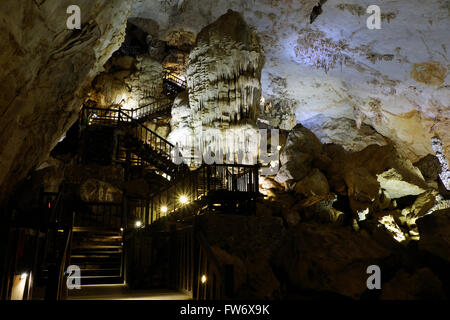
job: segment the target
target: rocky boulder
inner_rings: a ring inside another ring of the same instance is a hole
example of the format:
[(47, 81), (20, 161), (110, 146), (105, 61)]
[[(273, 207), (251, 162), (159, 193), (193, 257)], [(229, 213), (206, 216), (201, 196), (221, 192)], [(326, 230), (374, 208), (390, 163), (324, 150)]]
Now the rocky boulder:
[(408, 177), (404, 175), (395, 168), (392, 168), (382, 173), (377, 175), (377, 179), (381, 187), (385, 192), (391, 199), (399, 198), (412, 195), (418, 195), (426, 191), (426, 186), (422, 183), (415, 183), (408, 179)]
[(300, 124), (297, 124), (289, 134), (285, 146), (280, 155), (280, 161), (282, 166), (275, 178), (276, 181), (280, 183), (284, 183), (290, 180), (300, 180), (307, 176), (312, 169), (313, 160), (321, 155), (322, 149), (322, 145), (317, 137), (309, 130)]
[(442, 284), (438, 277), (428, 268), (423, 268), (411, 273), (409, 273), (403, 270), (397, 272), (393, 278), (387, 283), (383, 285), (380, 298), (383, 300), (428, 300), (445, 299), (446, 297)]
[(416, 222), (418, 226), (420, 235), (419, 248), (439, 257), (445, 261), (450, 262), (450, 208), (442, 210), (436, 211), (431, 214), (419, 218)]
[(321, 171), (317, 169), (313, 169), (311, 173), (307, 176), (301, 180), (296, 183), (294, 190), (297, 194), (300, 194), (306, 197), (310, 196), (319, 195), (325, 195), (329, 193), (329, 187), (328, 182), (325, 176)]
[(371, 238), (364, 237), (362, 234), (353, 232), (350, 228), (339, 227), (308, 222), (304, 222), (289, 230), (282, 242), (275, 261), (281, 277), (294, 290), (310, 290), (336, 293), (347, 297), (358, 298), (367, 288), (366, 284), (367, 276), (366, 270), (368, 266), (378, 263), (389, 255), (390, 251), (384, 248)]
[(378, 182), (370, 173), (366, 168), (362, 167), (358, 167), (351, 170), (349, 170), (344, 173), (344, 180), (347, 186), (350, 205), (354, 214), (365, 210), (372, 206), (372, 204), (378, 197), (380, 189), (380, 186)]
[(421, 172), (423, 176), (426, 180), (430, 180), (434, 181), (438, 179), (440, 172), (441, 174), (442, 168), (438, 158), (436, 156), (429, 154), (415, 163), (414, 164)]
[(342, 147), (336, 146), (326, 146), (325, 150), (327, 157), (333, 160), (325, 170), (330, 184), (331, 190), (342, 195), (348, 194), (355, 204), (359, 202), (366, 204), (370, 204), (377, 199), (380, 189), (382, 189), (384, 195), (390, 199), (394, 199), (412, 195), (418, 195), (424, 192), (429, 188), (418, 168), (414, 167), (410, 161), (399, 154), (393, 146), (389, 145), (384, 146), (372, 145), (360, 151), (352, 153), (345, 151)]
[(339, 118), (332, 118), (320, 114), (305, 121), (303, 125), (312, 131), (319, 139), (324, 144), (329, 144), (333, 143), (341, 145), (346, 151), (356, 152), (362, 150), (370, 145), (376, 145), (383, 146), (388, 144), (389, 141), (367, 124), (362, 124), (358, 127), (355, 120), (343, 117)]

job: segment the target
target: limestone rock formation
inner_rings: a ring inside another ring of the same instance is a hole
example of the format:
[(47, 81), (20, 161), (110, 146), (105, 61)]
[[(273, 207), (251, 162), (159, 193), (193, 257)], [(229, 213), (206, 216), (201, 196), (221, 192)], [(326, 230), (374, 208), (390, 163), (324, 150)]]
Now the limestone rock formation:
[(0, 61), (2, 72), (0, 95), (0, 203), (7, 197), (17, 182), (25, 177), (32, 168), (36, 167), (48, 157), (50, 151), (78, 117), (84, 91), (112, 54), (120, 45), (124, 38), (124, 30), (131, 7), (132, 0), (83, 0), (76, 2), (82, 13), (82, 30), (68, 30), (66, 24), (68, 3), (63, 1), (20, 1), (8, 0), (2, 2), (0, 29), (1, 48)]
[(367, 288), (366, 284), (367, 276), (366, 270), (367, 266), (375, 264), (388, 256), (390, 252), (373, 240), (353, 232), (348, 228), (338, 227), (330, 225), (322, 225), (314, 223), (302, 223), (292, 229), (285, 237), (275, 260), (280, 270), (289, 285), (297, 290), (313, 290), (337, 293), (344, 296), (358, 298)]
[(213, 125), (229, 127), (229, 125), (247, 121), (251, 123), (256, 121), (256, 112), (259, 105), (261, 94), (261, 86), (260, 81), (262, 68), (265, 61), (261, 44), (258, 37), (248, 26), (239, 13), (230, 11), (220, 17), (217, 21), (203, 29), (197, 36), (196, 44), (189, 57), (189, 65), (187, 71), (187, 81), (190, 88), (189, 97), (190, 106), (196, 114), (195, 120), (204, 125)]
[(339, 148), (327, 148), (327, 155), (334, 160), (327, 169), (327, 175), (331, 185), (337, 191), (342, 190), (345, 174), (349, 173), (359, 167), (364, 168), (369, 172), (371, 176), (376, 178), (380, 186), (391, 199), (402, 197), (406, 195), (417, 195), (424, 192), (428, 187), (419, 169), (413, 166), (409, 160), (400, 155), (396, 148), (391, 145), (384, 146), (372, 145), (358, 152), (350, 153), (339, 151)]
[(319, 171), (316, 167), (310, 174), (301, 180), (297, 182), (294, 189), (296, 193), (301, 194), (307, 197), (317, 195), (325, 195), (329, 193), (329, 187), (328, 182), (324, 174)]
[(315, 158), (319, 157), (322, 149), (322, 145), (316, 136), (306, 128), (299, 124), (297, 124), (289, 134), (286, 144), (280, 155), (280, 161), (282, 166), (274, 179), (280, 183), (284, 183), (290, 180), (300, 180), (309, 174), (309, 173), (312, 168), (312, 163)]
[[(262, 118), (271, 124), (289, 130), (293, 127), (292, 114), (301, 124), (322, 114), (327, 125), (327, 118), (349, 118), (362, 126), (369, 125), (384, 137), (390, 139), (411, 161), (415, 162), (428, 154), (433, 154), (431, 139), (435, 134), (442, 139), (446, 156), (450, 159), (450, 145), (448, 81), (448, 9), (447, 0), (432, 0), (425, 2), (418, 0), (391, 1), (383, 4), (381, 13), (382, 19), (382, 31), (374, 32), (365, 27), (368, 16), (366, 4), (339, 0), (326, 2), (321, 5), (322, 13), (310, 24), (311, 13), (318, 4), (318, 0), (280, 1), (257, 1), (200, 0), (196, 2), (186, 1), (178, 2), (136, 1), (132, 13), (133, 18), (144, 19), (157, 27), (156, 31), (161, 39), (167, 39), (183, 31), (195, 34), (230, 9), (239, 12), (260, 37), (267, 61), (262, 73), (262, 92), (266, 102), (274, 105), (273, 115), (268, 109)], [(412, 20), (419, 36), (410, 36)]]
[(396, 273), (393, 279), (392, 279), (383, 286), (380, 299), (385, 300), (432, 300), (445, 299), (446, 295), (442, 283), (436, 275), (428, 268), (422, 268), (412, 273), (412, 274), (402, 270)]
[(439, 178), (439, 174), (442, 172), (442, 168), (438, 158), (437, 157), (430, 154), (417, 161), (419, 162), (414, 163), (414, 167), (415, 165), (421, 172), (423, 176), (426, 180), (430, 180), (434, 181), (438, 179)]
[(131, 57), (127, 56), (118, 56), (110, 59), (105, 67), (105, 71), (95, 78), (92, 84), (92, 88), (88, 93), (86, 99), (90, 104), (100, 108), (120, 107), (123, 109), (134, 109), (154, 102), (162, 99), (163, 68), (161, 63), (146, 56)]
[[(213, 23), (205, 27), (197, 36), (196, 43), (189, 56), (187, 72), (187, 81), (189, 89), (187, 104), (184, 96), (180, 97), (172, 113), (172, 120), (171, 124), (173, 132), (168, 139), (184, 149), (188, 156), (197, 158), (200, 156), (212, 158), (208, 162), (217, 162), (221, 161), (247, 163), (255, 163), (258, 152), (259, 134), (256, 127), (256, 117), (261, 95), (261, 86), (260, 81), (262, 68), (265, 60), (262, 47), (257, 36), (247, 25), (240, 14), (236, 12), (230, 11)], [(195, 154), (188, 154), (196, 147)], [(243, 159), (238, 155), (243, 152)]]
[(348, 194), (350, 201), (350, 205), (354, 213), (361, 213), (370, 207), (378, 198), (380, 191), (380, 185), (373, 175), (369, 172), (367, 168), (361, 167), (355, 167), (350, 170), (346, 170), (344, 174), (344, 180), (348, 190)]
[(233, 264), (235, 267), (235, 296), (239, 299), (263, 299), (274, 298), (279, 295), (280, 288), (280, 284), (271, 267), (271, 261), (276, 249), (280, 244), (281, 239), (284, 233), (283, 225), (281, 219), (277, 217), (250, 217), (231, 215), (204, 215), (199, 218), (199, 226), (210, 244), (214, 249), (220, 264)]
[(328, 144), (332, 143), (341, 145), (345, 150), (355, 152), (360, 151), (370, 145), (376, 144), (382, 146), (387, 145), (388, 141), (381, 135), (372, 128), (366, 124), (361, 124), (360, 128), (357, 127), (356, 121), (348, 118), (330, 118), (320, 114), (301, 123), (306, 127), (312, 131), (319, 139), (324, 144)]
[(450, 209), (444, 209), (425, 216), (417, 220), (417, 224), (419, 229), (420, 235), (419, 248), (439, 257), (445, 261), (450, 262), (450, 232), (449, 228), (450, 224)]

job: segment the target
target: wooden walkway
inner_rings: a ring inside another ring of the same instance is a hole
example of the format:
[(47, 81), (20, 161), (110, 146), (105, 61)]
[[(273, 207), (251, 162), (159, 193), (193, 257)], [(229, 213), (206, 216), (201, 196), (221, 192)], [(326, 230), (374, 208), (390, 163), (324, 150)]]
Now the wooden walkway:
[(118, 284), (114, 285), (90, 285), (84, 286), (79, 290), (70, 290), (68, 300), (191, 300), (190, 296), (181, 292), (161, 289), (155, 290), (131, 290), (127, 288), (125, 284)]

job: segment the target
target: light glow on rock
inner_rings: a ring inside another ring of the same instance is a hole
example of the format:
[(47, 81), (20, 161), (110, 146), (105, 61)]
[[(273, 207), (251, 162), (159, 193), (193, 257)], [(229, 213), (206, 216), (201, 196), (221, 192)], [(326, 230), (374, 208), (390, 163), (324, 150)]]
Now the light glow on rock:
[(405, 241), (406, 237), (404, 233), (400, 228), (391, 215), (387, 215), (378, 220), (392, 235), (396, 241), (401, 242)]

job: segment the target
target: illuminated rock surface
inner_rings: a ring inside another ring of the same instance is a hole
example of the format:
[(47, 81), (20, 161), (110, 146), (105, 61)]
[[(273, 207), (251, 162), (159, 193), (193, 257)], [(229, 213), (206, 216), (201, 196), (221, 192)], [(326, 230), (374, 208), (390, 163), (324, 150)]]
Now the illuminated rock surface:
[[(296, 120), (301, 122), (323, 115), (329, 118), (347, 118), (370, 125), (382, 135), (390, 139), (414, 162), (433, 152), (430, 141), (435, 134), (444, 141), (446, 157), (450, 157), (448, 74), (448, 6), (446, 0), (420, 1), (392, 1), (381, 5), (382, 30), (369, 30), (366, 26), (368, 1), (327, 1), (322, 6), (322, 12), (310, 25), (310, 15), (317, 1), (313, 0), (289, 1), (227, 1), (200, 1), (164, 2), (140, 0), (135, 2), (132, 14), (135, 18), (145, 19), (159, 27), (156, 33), (162, 39), (171, 39), (173, 34), (184, 32), (195, 34), (230, 9), (241, 13), (248, 24), (254, 28), (260, 38), (265, 51), (266, 63), (262, 73), (262, 94), (266, 101), (286, 110), (282, 113), (275, 112), (272, 121), (290, 129), (295, 125), (289, 118), (289, 114), (295, 114)], [(413, 24), (414, 36), (410, 33)]]
[(131, 9), (131, 0), (82, 0), (77, 3), (82, 11), (83, 32), (74, 32), (66, 28), (68, 2), (60, 1), (8, 1), (2, 2), (0, 29), (1, 46), (0, 65), (2, 70), (0, 103), (1, 107), (0, 129), (0, 202), (9, 194), (16, 183), (27, 175), (29, 170), (40, 165), (48, 156), (50, 151), (78, 117), (82, 100), (91, 81), (102, 69), (107, 60), (119, 47), (124, 38), (126, 21)]
[[(190, 145), (196, 138), (202, 148), (226, 152), (258, 146), (253, 140), (261, 124), (288, 130), (288, 137), (280, 142), (280, 169), (277, 174), (260, 180), (264, 200), (257, 203), (256, 216), (205, 217), (205, 233), (221, 263), (235, 266), (237, 297), (249, 298), (309, 297), (311, 292), (321, 297), (333, 296), (359, 298), (369, 295), (366, 284), (368, 265), (379, 264), (388, 275), (385, 280), (386, 290), (378, 296), (383, 299), (437, 297), (448, 294), (449, 232), (450, 171), (448, 161), (450, 157), (448, 59), (448, 2), (444, 0), (420, 1), (391, 1), (382, 4), (382, 30), (367, 30), (366, 23), (368, 1), (327, 1), (311, 25), (310, 16), (317, 0), (283, 1), (248, 0), (234, 1), (186, 0), (182, 1), (114, 0), (77, 1), (82, 10), (82, 31), (66, 30), (66, 3), (62, 1), (28, 1), (24, 4), (7, 0), (0, 15), (0, 64), (2, 71), (0, 101), (0, 207), (18, 183), (22, 182), (13, 200), (19, 209), (26, 207), (41, 186), (48, 191), (56, 192), (63, 176), (72, 183), (70, 195), (89, 201), (119, 202), (123, 194), (144, 198), (166, 184), (139, 171), (136, 178), (125, 182), (123, 170), (116, 167), (82, 169), (75, 164), (75, 153), (49, 153), (76, 120), (83, 102), (102, 107), (117, 105), (132, 109), (162, 96), (162, 70), (169, 70), (186, 79), (189, 87), (174, 100), (170, 118), (146, 123), (147, 127), (181, 147), (185, 157), (192, 157)], [(123, 44), (128, 15), (135, 34), (145, 46), (137, 56), (120, 56), (130, 43)]]

